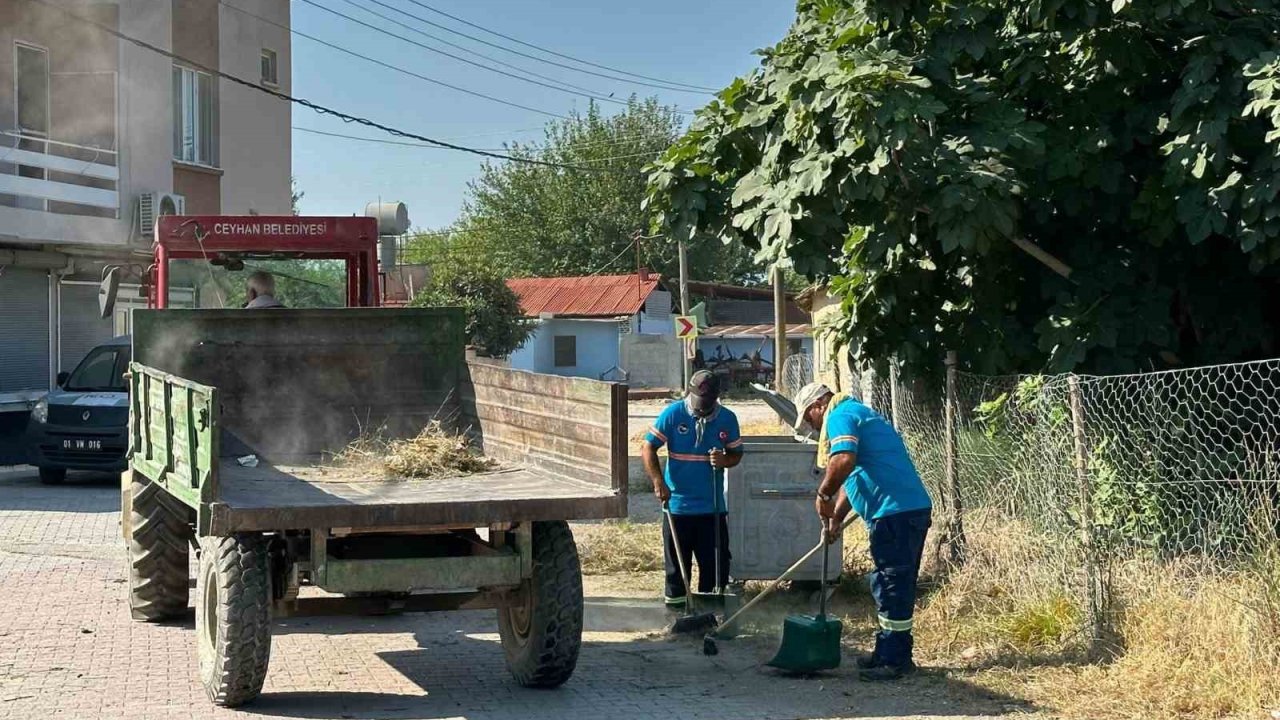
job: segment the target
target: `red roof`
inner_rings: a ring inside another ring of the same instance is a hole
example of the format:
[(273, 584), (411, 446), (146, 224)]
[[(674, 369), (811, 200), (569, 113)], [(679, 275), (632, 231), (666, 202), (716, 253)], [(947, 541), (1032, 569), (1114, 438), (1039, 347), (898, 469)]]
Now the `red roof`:
[(649, 296), (659, 286), (660, 278), (658, 274), (648, 273), (640, 275), (603, 275), (580, 277), (528, 278), (507, 280), (507, 284), (519, 297), (522, 310), (527, 317), (537, 317), (547, 314), (564, 317), (614, 317), (634, 315), (639, 312)]

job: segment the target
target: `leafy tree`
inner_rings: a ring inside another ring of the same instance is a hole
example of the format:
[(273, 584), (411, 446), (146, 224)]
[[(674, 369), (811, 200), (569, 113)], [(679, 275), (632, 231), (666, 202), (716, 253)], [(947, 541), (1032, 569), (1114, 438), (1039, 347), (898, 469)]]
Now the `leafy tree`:
[[(442, 231), (420, 233), (407, 244), (410, 261), (433, 265), (462, 263), (490, 268), (506, 277), (575, 275), (634, 272), (636, 259), (634, 235), (648, 227), (648, 214), (641, 208), (645, 195), (644, 167), (674, 140), (682, 128), (679, 114), (654, 100), (632, 99), (624, 111), (606, 117), (594, 103), (582, 114), (548, 124), (542, 143), (510, 145), (509, 155), (586, 169), (570, 169), (506, 162), (485, 165), (479, 178), (471, 183), (461, 220)], [(698, 238), (688, 249), (691, 277), (701, 280), (738, 280), (759, 270), (750, 266), (750, 254), (740, 245), (727, 245), (711, 238)], [(676, 246), (669, 238), (641, 238), (640, 259), (644, 265), (674, 278), (679, 267)]]
[(462, 307), (465, 313), (466, 331), (469, 341), (481, 354), (492, 357), (505, 357), (525, 343), (534, 330), (534, 324), (525, 319), (519, 305), (518, 297), (497, 274), (465, 266), (443, 267), (435, 273), (429, 286), (415, 296), (410, 304), (416, 307)]
[(972, 368), (985, 372), (1085, 369), (1110, 372), (1274, 355), (1280, 299), (1280, 3), (1261, 0), (977, 0), (972, 2), (909, 0), (800, 0), (795, 25), (778, 45), (763, 51), (761, 68), (727, 87), (699, 113), (690, 130), (650, 168), (648, 201), (659, 229), (678, 237), (715, 237), (748, 244), (762, 263), (782, 262), (810, 278), (827, 281), (845, 309), (839, 332), (863, 358), (897, 357), (920, 368), (934, 367), (945, 349), (959, 349)]
[(299, 205), (306, 192), (299, 189), (296, 178), (291, 177), (291, 207), (293, 215), (299, 215), (300, 213)]

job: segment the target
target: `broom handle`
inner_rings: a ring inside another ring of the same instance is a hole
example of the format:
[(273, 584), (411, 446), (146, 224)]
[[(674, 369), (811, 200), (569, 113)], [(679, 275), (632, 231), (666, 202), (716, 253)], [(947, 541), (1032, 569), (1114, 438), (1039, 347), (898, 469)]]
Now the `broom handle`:
[(691, 581), (690, 575), (685, 565), (682, 552), (672, 514), (670, 513), (668, 502), (662, 502), (662, 510), (667, 522), (676, 556), (678, 567), (681, 573), (682, 580), (686, 586), (686, 613), (693, 613)]
[[(783, 581), (787, 579), (820, 550), (824, 548), (827, 544), (824, 530), (824, 535), (818, 544), (816, 545), (772, 582), (768, 588), (758, 595), (723, 622), (718, 628), (717, 632), (729, 627), (741, 615), (755, 605), (773, 593)], [(841, 531), (847, 528), (857, 517), (854, 513), (850, 514), (840, 526)]]

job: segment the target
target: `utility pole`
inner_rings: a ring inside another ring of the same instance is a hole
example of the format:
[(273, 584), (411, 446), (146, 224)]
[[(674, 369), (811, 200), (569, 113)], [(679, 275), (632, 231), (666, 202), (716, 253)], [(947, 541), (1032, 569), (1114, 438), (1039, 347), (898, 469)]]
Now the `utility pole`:
[(782, 270), (780, 265), (775, 264), (772, 269), (774, 290), (775, 332), (775, 348), (774, 357), (775, 379), (775, 389), (780, 393), (786, 394), (783, 371), (787, 353), (786, 322), (786, 301)]
[[(688, 288), (688, 273), (685, 241), (681, 240), (678, 243), (679, 273), (681, 315), (687, 316), (690, 310)], [(687, 344), (694, 341), (684, 341), (684, 346), (681, 348), (684, 386), (681, 390), (686, 388), (691, 377), (691, 355)]]

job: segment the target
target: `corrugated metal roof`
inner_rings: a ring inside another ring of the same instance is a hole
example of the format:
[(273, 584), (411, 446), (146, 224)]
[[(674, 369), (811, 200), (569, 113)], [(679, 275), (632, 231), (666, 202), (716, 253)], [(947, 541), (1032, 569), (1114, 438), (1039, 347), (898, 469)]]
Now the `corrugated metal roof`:
[(628, 316), (639, 312), (647, 298), (659, 285), (660, 275), (651, 273), (646, 275), (603, 275), (579, 277), (533, 278), (507, 280), (507, 284), (518, 297), (525, 317), (538, 317), (545, 314), (566, 317), (609, 317)]
[[(730, 338), (757, 338), (774, 336), (774, 326), (770, 323), (760, 325), (734, 325), (714, 326), (700, 330), (700, 336), (705, 337)], [(808, 324), (787, 324), (786, 329), (786, 336), (790, 338), (799, 338), (809, 336), (812, 327)]]

